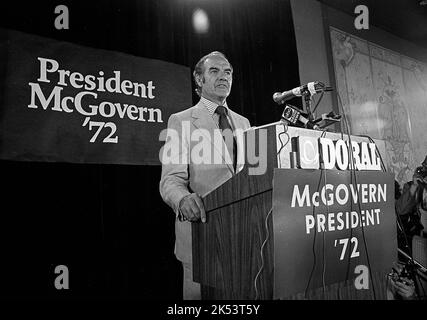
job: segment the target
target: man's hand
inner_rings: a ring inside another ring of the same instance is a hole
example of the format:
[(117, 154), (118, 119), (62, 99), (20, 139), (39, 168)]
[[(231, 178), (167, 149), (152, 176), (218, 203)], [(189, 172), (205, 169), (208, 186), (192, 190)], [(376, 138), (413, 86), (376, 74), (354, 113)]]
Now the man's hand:
[(423, 180), (421, 176), (419, 174), (415, 173), (413, 176), (413, 184), (417, 186), (421, 183), (423, 182)]
[(413, 197), (414, 196), (418, 189), (420, 187), (425, 184), (427, 184), (427, 177), (424, 177), (424, 178), (419, 174), (415, 172), (413, 176), (413, 183), (410, 188), (410, 193)]
[(200, 218), (202, 222), (206, 222), (206, 215), (203, 203), (201, 199), (196, 193), (193, 193), (186, 196), (181, 200), (180, 205), (180, 211), (186, 220), (193, 222), (198, 221)]
[(403, 282), (391, 280), (391, 283), (394, 288), (395, 292), (400, 295), (403, 299), (412, 299), (414, 295), (415, 291), (415, 289), (414, 282), (411, 280), (406, 278), (402, 278)]

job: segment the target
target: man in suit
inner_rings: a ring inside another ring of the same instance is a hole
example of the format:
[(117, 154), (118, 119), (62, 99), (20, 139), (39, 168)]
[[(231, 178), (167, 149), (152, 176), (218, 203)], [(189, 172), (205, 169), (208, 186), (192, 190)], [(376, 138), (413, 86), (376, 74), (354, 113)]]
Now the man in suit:
[(184, 271), (183, 296), (184, 300), (201, 299), (200, 285), (192, 281), (192, 249), (191, 222), (206, 223), (206, 215), (201, 198), (229, 179), (242, 168), (244, 160), (242, 131), (250, 127), (249, 121), (244, 117), (234, 112), (227, 106), (226, 99), (231, 92), (233, 70), (231, 65), (223, 53), (214, 51), (201, 58), (194, 68), (193, 76), (197, 87), (196, 91), (201, 98), (196, 105), (181, 112), (171, 115), (168, 122), (168, 139), (161, 151), (162, 171), (160, 185), (160, 193), (163, 199), (176, 213), (175, 232), (176, 237), (175, 246), (176, 258), (182, 262)]

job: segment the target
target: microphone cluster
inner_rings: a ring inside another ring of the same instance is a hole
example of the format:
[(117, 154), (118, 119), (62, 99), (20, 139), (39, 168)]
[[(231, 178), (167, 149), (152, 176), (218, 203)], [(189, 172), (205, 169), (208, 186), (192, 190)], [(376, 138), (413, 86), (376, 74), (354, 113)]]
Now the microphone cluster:
[(273, 101), (279, 104), (282, 104), (287, 101), (296, 97), (299, 97), (307, 95), (314, 95), (321, 92), (328, 91), (333, 91), (332, 87), (326, 85), (321, 82), (309, 82), (308, 84), (297, 87), (291, 90), (286, 91), (282, 92), (277, 92), (273, 94)]

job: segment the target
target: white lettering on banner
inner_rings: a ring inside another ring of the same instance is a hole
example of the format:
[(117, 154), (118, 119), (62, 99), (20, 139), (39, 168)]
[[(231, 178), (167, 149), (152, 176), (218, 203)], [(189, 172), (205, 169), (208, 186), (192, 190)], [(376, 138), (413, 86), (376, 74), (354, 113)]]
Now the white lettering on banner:
[[(117, 130), (115, 122), (93, 121), (87, 117), (98, 116), (110, 119), (116, 117), (133, 121), (163, 123), (161, 108), (151, 108), (118, 102), (102, 101), (98, 103), (94, 103), (98, 98), (98, 94), (92, 91), (116, 93), (120, 94), (131, 95), (145, 99), (155, 99), (154, 91), (155, 87), (152, 81), (148, 81), (146, 84), (122, 80), (120, 71), (113, 71), (114, 76), (105, 80), (103, 71), (98, 71), (99, 77), (92, 75), (84, 75), (78, 72), (73, 72), (61, 69), (59, 62), (53, 59), (38, 57), (40, 64), (40, 73), (37, 79), (38, 83), (30, 82), (31, 94), (30, 103), (27, 108), (36, 109), (40, 107), (44, 110), (49, 110), (58, 112), (73, 113), (74, 111), (86, 117), (82, 126), (86, 128), (86, 124), (91, 132), (94, 127), (98, 128), (90, 140), (91, 143), (95, 142), (102, 128), (110, 128), (110, 134), (101, 142), (105, 143), (118, 143), (118, 136), (112, 137)], [(57, 83), (50, 92), (43, 92), (39, 83), (50, 83), (54, 74), (58, 77)], [(74, 96), (62, 96), (63, 87), (71, 86), (76, 89), (85, 89)]]
[[(360, 142), (340, 139), (334, 140), (327, 138), (320, 138), (305, 136), (296, 137), (297, 145), (294, 151), (298, 153), (294, 167), (304, 169), (325, 169), (329, 170), (334, 169), (346, 171), (347, 170), (372, 170), (381, 171), (381, 162), (375, 142)], [(278, 135), (277, 139), (281, 139)]]
[[(127, 118), (131, 120), (135, 120), (145, 122), (163, 122), (161, 110), (152, 108), (140, 107), (132, 105), (117, 103), (113, 103), (106, 101), (102, 102), (98, 105), (86, 104), (82, 106), (82, 100), (84, 96), (91, 96), (96, 99), (97, 95), (96, 93), (85, 91), (78, 93), (74, 98), (68, 96), (61, 98), (61, 92), (63, 88), (55, 86), (50, 95), (46, 99), (46, 97), (41, 90), (40, 85), (35, 83), (28, 83), (32, 89), (31, 100), (27, 108), (38, 108), (40, 106), (46, 111), (50, 105), (52, 111), (60, 111), (73, 112), (73, 104), (75, 110), (82, 115), (87, 116), (91, 116), (100, 115), (107, 118), (113, 117), (117, 114), (121, 119)], [(37, 103), (36, 98), (37, 98), (39, 105)]]
[[(336, 167), (340, 170), (349, 170), (353, 169), (360, 170), (381, 170), (380, 158), (376, 155), (376, 147), (374, 143), (361, 142), (351, 141), (351, 148), (349, 141), (340, 140), (334, 141), (327, 138), (319, 138), (319, 140), (321, 155), (325, 169), (333, 169)], [(350, 149), (351, 149), (352, 153), (349, 153)]]
[[(310, 185), (306, 184), (302, 189), (299, 185), (294, 185), (291, 200), (291, 207), (319, 207), (321, 203), (326, 206), (332, 206), (336, 203), (339, 205), (344, 206), (350, 202), (356, 204), (360, 201), (362, 203), (386, 203), (387, 199), (387, 184), (359, 184), (355, 185), (351, 184), (340, 184), (336, 186), (329, 184), (324, 185), (320, 191), (310, 192)], [(305, 218), (306, 233), (308, 234), (312, 231), (322, 232), (351, 229), (361, 226), (371, 226), (380, 224), (381, 210), (377, 208), (372, 209), (362, 210), (360, 212), (352, 211), (320, 213), (314, 215), (308, 214)]]
[[(381, 210), (378, 208), (373, 209), (361, 210), (360, 215), (357, 211), (332, 213), (333, 212), (325, 213), (317, 213), (314, 215), (305, 215), (306, 230), (306, 234), (310, 234), (312, 230), (319, 233), (322, 232), (327, 232), (353, 229), (362, 226), (370, 226), (379, 225), (381, 221)], [(317, 226), (316, 230), (313, 229)]]
[(319, 194), (323, 204), (329, 206), (334, 205), (335, 201), (342, 205), (346, 204), (351, 196), (351, 201), (356, 205), (358, 202), (359, 197), (362, 203), (373, 203), (386, 202), (387, 184), (357, 184), (355, 187), (352, 183), (348, 185), (344, 184), (340, 184), (334, 188), (334, 186), (330, 184), (324, 185), (320, 191), (310, 192), (310, 185), (306, 184), (301, 191), (299, 185), (294, 185), (291, 201), (291, 208), (308, 206), (309, 207), (313, 206), (317, 207), (320, 205), (319, 200)]
[[(56, 84), (66, 87), (70, 84), (74, 88), (78, 89), (83, 87), (83, 84), (77, 83), (77, 81), (84, 82), (84, 88), (87, 90), (94, 90), (103, 92), (107, 91), (113, 93), (123, 93), (127, 95), (132, 95), (143, 98), (155, 99), (153, 92), (155, 88), (152, 81), (148, 81), (147, 84), (132, 82), (128, 80), (121, 81), (121, 75), (120, 71), (113, 71), (114, 76), (105, 80), (103, 71), (99, 71), (100, 78), (92, 75), (84, 75), (78, 72), (72, 72), (68, 70), (59, 69), (59, 64), (57, 60), (38, 57), (40, 64), (40, 75), (37, 81), (42, 82), (49, 83), (48, 74), (54, 74), (57, 72), (59, 75), (59, 80)], [(96, 85), (94, 79), (98, 80)], [(132, 92), (127, 90), (133, 88)]]
[[(358, 250), (358, 238), (353, 236), (350, 240), (350, 247), (351, 253), (350, 258), (356, 258), (360, 256), (360, 252)], [(340, 260), (343, 260), (346, 254), (348, 246), (349, 240), (349, 238), (345, 238), (343, 239), (339, 239), (339, 246), (340, 245), (342, 245), (342, 249), (340, 257)], [(338, 246), (338, 241), (336, 240), (335, 240), (334, 244), (334, 248)]]

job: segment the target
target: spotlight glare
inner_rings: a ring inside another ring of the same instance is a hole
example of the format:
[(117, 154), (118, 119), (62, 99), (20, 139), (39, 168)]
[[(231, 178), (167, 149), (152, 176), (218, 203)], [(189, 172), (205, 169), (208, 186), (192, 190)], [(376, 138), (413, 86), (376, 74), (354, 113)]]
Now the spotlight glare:
[(193, 13), (192, 19), (193, 21), (193, 26), (196, 32), (199, 33), (205, 33), (208, 31), (209, 27), (209, 19), (205, 11), (201, 9), (196, 9)]

